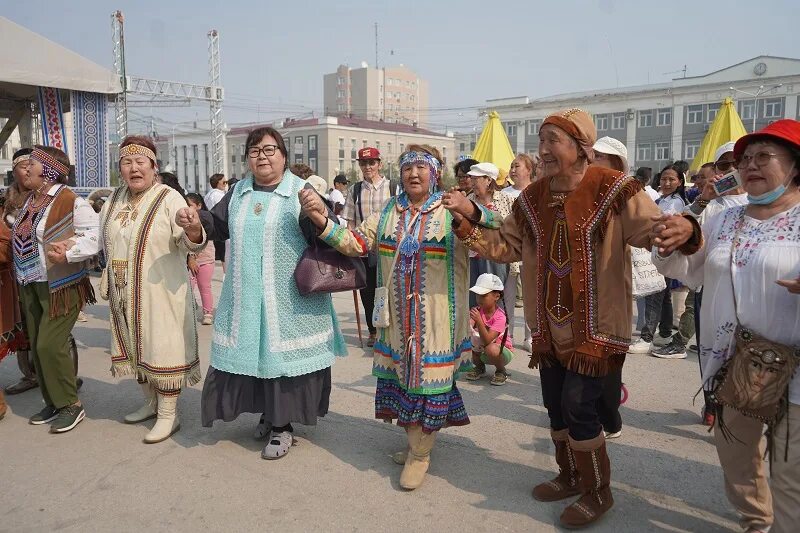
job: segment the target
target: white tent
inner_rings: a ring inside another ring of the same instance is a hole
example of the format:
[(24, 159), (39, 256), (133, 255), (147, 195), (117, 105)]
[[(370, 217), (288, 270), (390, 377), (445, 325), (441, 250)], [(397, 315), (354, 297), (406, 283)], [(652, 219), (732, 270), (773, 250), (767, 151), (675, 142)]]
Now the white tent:
[(5, 51), (0, 56), (0, 92), (19, 98), (30, 98), (36, 95), (36, 87), (41, 86), (98, 93), (115, 94), (121, 91), (119, 80), (115, 73), (42, 36), (15, 23), (4, 17), (0, 17), (0, 50)]

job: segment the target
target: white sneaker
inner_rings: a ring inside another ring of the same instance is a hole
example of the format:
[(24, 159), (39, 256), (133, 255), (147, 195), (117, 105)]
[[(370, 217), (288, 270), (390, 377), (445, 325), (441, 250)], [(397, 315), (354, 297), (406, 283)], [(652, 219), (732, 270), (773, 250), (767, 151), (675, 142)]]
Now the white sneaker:
[(202, 325), (212, 325), (213, 323), (213, 318), (212, 314), (208, 313), (209, 314), (204, 314), (202, 321)]
[(643, 340), (640, 338), (634, 343), (629, 346), (628, 354), (646, 354), (650, 352), (651, 348), (651, 343)]
[(87, 316), (83, 311), (79, 311), (79, 313), (77, 319), (78, 322), (87, 322), (88, 320)]
[(671, 336), (667, 337), (662, 337), (658, 332), (653, 339), (653, 344), (656, 346), (665, 346), (671, 343), (672, 338)]
[(525, 351), (533, 353), (532, 352), (532, 339), (528, 338), (523, 341), (523, 345), (522, 346)]
[(621, 429), (620, 431), (614, 432), (604, 432), (605, 438), (606, 439), (615, 439), (620, 437), (621, 435)]

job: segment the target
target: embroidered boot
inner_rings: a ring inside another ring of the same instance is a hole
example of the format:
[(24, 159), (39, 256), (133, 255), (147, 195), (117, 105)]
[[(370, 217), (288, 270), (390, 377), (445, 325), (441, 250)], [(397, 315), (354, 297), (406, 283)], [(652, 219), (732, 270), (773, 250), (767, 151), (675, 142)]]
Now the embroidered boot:
[(145, 401), (144, 405), (134, 412), (129, 414), (124, 417), (124, 422), (128, 424), (133, 424), (145, 421), (155, 417), (157, 413), (156, 411), (157, 407), (156, 394), (148, 382), (140, 384), (145, 397)]
[(561, 526), (572, 529), (583, 528), (595, 522), (601, 517), (612, 507), (614, 503), (610, 488), (610, 461), (607, 454), (605, 438), (602, 432), (596, 437), (587, 441), (576, 441), (570, 438), (569, 443), (575, 457), (582, 497), (565, 509), (560, 518)]
[(411, 426), (406, 428), (407, 435), (409, 443), (409, 450), (403, 470), (400, 479), (400, 484), (402, 488), (409, 490), (413, 490), (419, 487), (423, 482), (430, 463), (430, 454), (435, 441), (435, 433), (428, 434), (423, 432), (421, 426)]
[(555, 458), (560, 472), (553, 480), (535, 486), (532, 493), (534, 498), (539, 501), (548, 502), (556, 501), (580, 494), (574, 455), (570, 447), (567, 429), (555, 431), (551, 429), (551, 435), (555, 448)]
[(177, 406), (178, 394), (166, 395), (158, 393), (157, 406), (157, 420), (152, 430), (144, 438), (144, 443), (158, 443), (168, 438), (181, 428), (177, 415)]

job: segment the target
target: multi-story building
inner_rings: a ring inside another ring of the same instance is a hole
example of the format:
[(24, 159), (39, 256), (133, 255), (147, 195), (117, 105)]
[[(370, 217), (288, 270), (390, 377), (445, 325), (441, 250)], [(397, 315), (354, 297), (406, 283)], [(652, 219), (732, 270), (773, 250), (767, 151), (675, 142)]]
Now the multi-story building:
[(800, 119), (800, 59), (765, 56), (759, 56), (705, 75), (675, 79), (666, 83), (564, 94), (541, 98), (521, 97), (487, 100), (485, 111), (496, 110), (500, 115), (512, 146), (516, 152), (536, 152), (538, 148), (538, 131), (543, 119), (551, 113), (561, 109), (579, 107), (593, 114), (599, 137), (611, 136), (626, 144), (632, 169), (645, 165), (656, 169), (680, 158), (692, 162), (725, 97), (734, 97), (739, 115), (749, 132), (782, 118)]
[[(155, 139), (159, 157), (162, 164), (162, 170), (172, 171), (187, 192), (197, 192), (204, 195), (209, 188), (209, 177), (213, 174), (212, 163), (211, 131), (207, 121), (181, 125), (176, 125), (176, 129)], [(223, 142), (223, 149), (224, 161), (228, 161), (227, 143)], [(227, 164), (223, 173), (227, 173)]]
[[(356, 157), (359, 149), (369, 146), (377, 148), (382, 154), (385, 174), (392, 179), (398, 176), (397, 159), (409, 144), (426, 144), (434, 146), (441, 152), (447, 167), (455, 153), (455, 143), (452, 135), (445, 135), (408, 125), (354, 118), (338, 117), (323, 117), (318, 119), (288, 120), (275, 126), (283, 137), (289, 153), (289, 164), (306, 163), (319, 175), (328, 180), (331, 185), (336, 174), (345, 173), (354, 178), (359, 175)], [(234, 126), (227, 134), (227, 146), (226, 171), (231, 178), (241, 178), (248, 170), (245, 146), (247, 134), (261, 125)]]
[(402, 65), (396, 67), (372, 68), (363, 62), (360, 68), (352, 69), (345, 65), (340, 65), (336, 72), (324, 76), (324, 114), (330, 116), (342, 116), (421, 126), (425, 125), (427, 121), (428, 95), (428, 84), (410, 69)]

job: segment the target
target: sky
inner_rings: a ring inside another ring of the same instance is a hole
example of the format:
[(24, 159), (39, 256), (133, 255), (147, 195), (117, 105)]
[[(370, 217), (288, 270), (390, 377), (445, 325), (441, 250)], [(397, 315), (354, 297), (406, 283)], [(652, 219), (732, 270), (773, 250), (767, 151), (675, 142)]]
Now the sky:
[[(524, 1), (428, 0), (383, 1), (379, 0), (300, 1), (120, 0), (113, 2), (97, 0), (1, 0), (0, 14), (106, 67), (112, 69), (111, 12), (120, 8), (125, 16), (126, 60), (129, 75), (202, 84), (208, 83), (207, 31), (213, 28), (220, 32), (225, 121), (232, 124), (321, 115), (324, 74), (334, 72), (340, 63), (356, 67), (363, 61), (375, 65), (375, 22), (378, 26), (378, 58), (380, 66), (404, 64), (430, 83), (429, 128), (437, 130), (470, 131), (481, 122), (476, 111), (489, 99), (518, 96), (542, 97), (567, 92), (664, 82), (681, 75), (685, 64), (688, 76), (702, 75), (762, 54), (800, 57), (797, 45), (797, 0), (726, 1), (710, 0), (592, 0)], [(145, 127), (151, 116), (161, 133), (184, 121), (208, 119), (207, 104), (185, 108), (131, 108), (131, 130)]]

